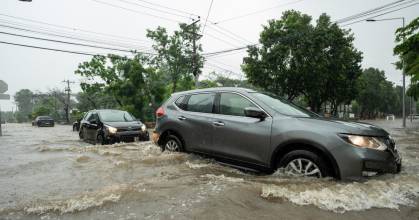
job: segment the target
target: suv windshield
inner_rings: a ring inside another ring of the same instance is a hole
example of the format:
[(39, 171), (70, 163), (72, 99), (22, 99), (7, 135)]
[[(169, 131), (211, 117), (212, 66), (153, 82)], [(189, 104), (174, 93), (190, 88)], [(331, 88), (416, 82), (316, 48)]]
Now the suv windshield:
[(285, 115), (299, 117), (319, 117), (318, 115), (305, 109), (285, 100), (281, 98), (275, 96), (262, 93), (253, 93), (254, 96), (273, 109), (279, 113)]
[(127, 112), (125, 111), (115, 111), (111, 110), (109, 111), (100, 111), (99, 114), (102, 121), (107, 122), (130, 122), (135, 120), (134, 117)]

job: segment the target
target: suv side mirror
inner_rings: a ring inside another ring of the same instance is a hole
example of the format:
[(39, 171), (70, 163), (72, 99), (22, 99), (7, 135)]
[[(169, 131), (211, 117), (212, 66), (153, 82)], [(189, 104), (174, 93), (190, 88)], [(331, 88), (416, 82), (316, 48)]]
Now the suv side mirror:
[(266, 118), (267, 116), (265, 112), (258, 108), (254, 107), (246, 107), (244, 111), (246, 117), (249, 117), (258, 118), (262, 120)]

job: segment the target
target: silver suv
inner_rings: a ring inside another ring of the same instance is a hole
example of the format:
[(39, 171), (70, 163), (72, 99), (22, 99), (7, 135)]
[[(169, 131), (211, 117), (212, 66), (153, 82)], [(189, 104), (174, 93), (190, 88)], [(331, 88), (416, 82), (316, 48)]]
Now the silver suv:
[(163, 150), (193, 152), (210, 156), (227, 163), (244, 168), (271, 172), (283, 167), (284, 172), (293, 176), (310, 176), (321, 177), (330, 176), (340, 179), (358, 179), (363, 176), (369, 176), (381, 173), (398, 173), (401, 168), (401, 158), (398, 152), (394, 141), (384, 129), (368, 124), (326, 119), (275, 96), (243, 88), (212, 88), (175, 93), (156, 111), (157, 121), (156, 128), (153, 134), (153, 141), (160, 146)]

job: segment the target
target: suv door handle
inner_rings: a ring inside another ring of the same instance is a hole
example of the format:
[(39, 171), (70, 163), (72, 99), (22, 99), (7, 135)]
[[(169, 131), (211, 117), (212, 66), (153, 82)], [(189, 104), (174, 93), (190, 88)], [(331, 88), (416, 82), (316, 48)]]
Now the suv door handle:
[(181, 120), (186, 120), (187, 118), (183, 116), (179, 116), (178, 119)]
[(224, 126), (225, 124), (223, 122), (217, 121), (212, 123), (214, 124), (212, 125), (219, 126)]

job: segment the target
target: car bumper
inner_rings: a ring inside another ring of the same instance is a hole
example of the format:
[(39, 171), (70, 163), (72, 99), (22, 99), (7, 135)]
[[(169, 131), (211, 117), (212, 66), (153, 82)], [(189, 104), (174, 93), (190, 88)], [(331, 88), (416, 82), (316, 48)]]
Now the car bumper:
[(401, 171), (402, 163), (402, 158), (396, 147), (394, 150), (379, 151), (371, 149), (359, 148), (346, 143), (344, 143), (345, 146), (335, 148), (332, 152), (333, 155), (336, 160), (339, 170), (340, 178), (344, 180), (354, 180), (361, 179), (364, 177), (373, 176), (377, 174), (388, 173), (398, 173)]
[(132, 142), (137, 140), (138, 138), (138, 141), (149, 141), (150, 139), (148, 131), (125, 131), (121, 132), (118, 132), (114, 134), (108, 134), (107, 137), (108, 141), (115, 142)]
[(39, 122), (37, 125), (40, 127), (53, 127), (54, 125), (54, 123), (52, 122)]

